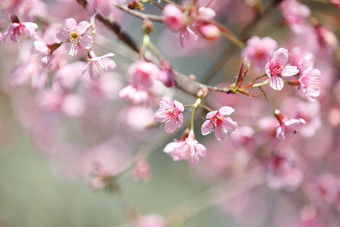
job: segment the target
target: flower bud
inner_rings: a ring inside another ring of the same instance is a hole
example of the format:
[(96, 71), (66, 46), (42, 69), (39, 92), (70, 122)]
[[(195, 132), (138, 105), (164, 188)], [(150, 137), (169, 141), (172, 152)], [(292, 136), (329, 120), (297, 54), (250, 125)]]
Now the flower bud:
[(216, 26), (212, 24), (204, 24), (200, 26), (199, 27), (199, 31), (200, 33), (203, 37), (204, 38), (208, 40), (215, 40), (219, 38), (221, 33), (219, 28)]
[(144, 33), (145, 34), (149, 35), (151, 34), (153, 29), (153, 25), (151, 21), (149, 19), (145, 19), (142, 24), (142, 29)]

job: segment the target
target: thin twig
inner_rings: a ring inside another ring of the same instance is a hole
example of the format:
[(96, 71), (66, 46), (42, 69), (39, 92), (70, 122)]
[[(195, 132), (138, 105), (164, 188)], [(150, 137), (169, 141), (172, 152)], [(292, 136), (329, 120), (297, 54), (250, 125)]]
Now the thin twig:
[(147, 14), (146, 14), (133, 10), (129, 8), (125, 5), (115, 4), (116, 7), (132, 15), (142, 19), (148, 19), (157, 22), (163, 22), (163, 18), (164, 17), (155, 15)]

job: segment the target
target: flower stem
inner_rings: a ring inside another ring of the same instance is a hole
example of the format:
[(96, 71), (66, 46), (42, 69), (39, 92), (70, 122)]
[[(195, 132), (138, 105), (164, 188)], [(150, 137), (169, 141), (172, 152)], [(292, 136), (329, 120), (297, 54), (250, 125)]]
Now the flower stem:
[(194, 129), (194, 121), (196, 112), (198, 108), (201, 103), (202, 100), (199, 98), (198, 98), (195, 103), (193, 109), (191, 120), (189, 129), (191, 130), (189, 131), (193, 131)]
[(207, 106), (203, 104), (199, 104), (199, 106), (203, 108), (209, 112), (213, 111), (211, 110), (213, 109), (211, 109)]
[(276, 109), (272, 102), (264, 91), (262, 87), (258, 87), (261, 91), (264, 96), (269, 104), (270, 104), (274, 112), (275, 112)]

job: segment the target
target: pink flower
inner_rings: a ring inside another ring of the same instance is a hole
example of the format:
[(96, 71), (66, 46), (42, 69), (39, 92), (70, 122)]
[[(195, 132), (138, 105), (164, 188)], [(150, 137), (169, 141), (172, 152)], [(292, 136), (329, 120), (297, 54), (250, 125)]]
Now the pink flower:
[(91, 48), (93, 41), (91, 36), (85, 34), (88, 29), (91, 25), (86, 21), (79, 22), (78, 26), (74, 18), (69, 18), (65, 20), (64, 25), (64, 29), (57, 32), (57, 37), (60, 41), (65, 43), (66, 45), (66, 49), (69, 53), (69, 55), (73, 56), (77, 55), (79, 48), (79, 46), (85, 49), (87, 49)]
[(310, 199), (314, 202), (319, 205), (326, 204), (332, 204), (336, 202), (338, 190), (338, 180), (335, 176), (330, 173), (324, 173), (320, 176), (313, 182), (307, 187), (307, 193)]
[(306, 124), (305, 120), (301, 118), (297, 119), (291, 119), (285, 118), (277, 109), (275, 112), (275, 115), (278, 120), (280, 124), (276, 131), (276, 137), (280, 140), (285, 139), (289, 136), (295, 135), (297, 131), (299, 127), (300, 127), (304, 124)]
[(265, 37), (261, 39), (256, 36), (251, 37), (247, 42), (246, 48), (241, 53), (242, 58), (248, 58), (254, 65), (257, 71), (262, 71), (265, 66), (267, 60), (277, 46), (277, 42), (271, 38), (269, 37)]
[(296, 65), (299, 71), (300, 72), (296, 75), (301, 76), (305, 70), (309, 68), (313, 68), (314, 66), (314, 56), (312, 53), (308, 52), (304, 52), (298, 47), (294, 47), (291, 52), (290, 58), (292, 65)]
[(295, 33), (299, 33), (300, 34), (304, 31), (307, 26), (306, 19), (310, 16), (310, 12), (309, 8), (305, 5), (302, 4), (295, 0), (285, 0), (280, 4), (281, 11), (284, 17), (285, 21)]
[(128, 85), (119, 92), (119, 97), (126, 100), (130, 100), (133, 103), (139, 105), (139, 104), (143, 105), (148, 106), (150, 102), (150, 95), (147, 90), (146, 90), (142, 87), (138, 86), (134, 86), (130, 84), (131, 85)]
[(165, 86), (170, 87), (176, 86), (175, 85), (175, 75), (173, 69), (170, 67), (168, 62), (166, 61), (162, 61), (161, 64), (161, 69), (159, 73), (158, 72), (157, 77), (156, 79), (162, 82)]
[(206, 149), (203, 145), (198, 143), (198, 141), (194, 139), (189, 135), (190, 136), (183, 141), (174, 142), (170, 143), (164, 148), (164, 152), (170, 154), (172, 157), (174, 161), (184, 160), (188, 160), (191, 166), (196, 165), (199, 161), (199, 157), (205, 157), (206, 155)]
[(160, 102), (160, 109), (155, 113), (154, 118), (157, 122), (165, 122), (165, 131), (168, 133), (172, 133), (176, 130), (177, 126), (179, 129), (182, 125), (183, 121), (183, 116), (182, 112), (184, 111), (184, 107), (181, 103), (177, 101), (173, 101), (172, 99), (164, 96)]
[(300, 88), (309, 100), (314, 101), (320, 94), (320, 78), (321, 74), (320, 70), (311, 68), (304, 70), (302, 75), (299, 79)]
[(289, 153), (285, 154), (273, 154), (273, 155), (268, 162), (266, 172), (267, 178), (267, 182), (270, 187), (274, 189), (284, 189), (290, 191), (294, 191), (299, 186), (302, 181), (303, 177), (303, 173), (300, 168), (297, 167), (294, 158), (293, 153)]
[(139, 87), (144, 89), (148, 89), (152, 87), (153, 85), (153, 79), (155, 79), (159, 73), (159, 69), (155, 64), (144, 61), (138, 61), (131, 65), (129, 69), (129, 73), (131, 76), (131, 84), (136, 87), (138, 86)]
[(174, 31), (178, 31), (184, 25), (185, 21), (185, 17), (183, 12), (177, 7), (171, 4), (167, 4), (169, 5), (166, 5), (162, 13), (164, 20), (165, 25), (171, 30)]
[(34, 37), (36, 33), (36, 32), (34, 31), (38, 29), (38, 25), (34, 23), (30, 22), (20, 22), (16, 23), (13, 23), (9, 26), (8, 31), (4, 33), (3, 38), (3, 40), (6, 40), (9, 35), (10, 39), (14, 42), (18, 42), (19, 41), (21, 42), (30, 38)]
[(109, 53), (99, 57), (96, 56), (93, 51), (91, 51), (89, 52), (90, 58), (88, 59), (88, 63), (84, 70), (83, 69), (82, 74), (83, 76), (86, 72), (92, 80), (98, 80), (103, 73), (103, 72), (107, 71), (112, 70), (116, 67), (116, 63), (112, 60), (108, 58), (114, 56), (114, 54), (113, 53)]
[(90, 14), (90, 15), (94, 15), (97, 11), (98, 12), (104, 16), (106, 17), (109, 16), (112, 9), (111, 2), (112, 4), (111, 0), (89, 0), (88, 3), (87, 8)]
[(275, 90), (281, 90), (284, 86), (284, 82), (281, 76), (288, 77), (295, 75), (299, 72), (299, 71), (296, 66), (288, 66), (286, 65), (288, 61), (288, 51), (283, 48), (279, 48), (268, 61), (265, 67), (265, 71), (267, 75), (269, 78), (269, 83), (271, 87)]
[(52, 53), (50, 49), (46, 43), (42, 41), (38, 40), (36, 42), (35, 40), (33, 44), (35, 49), (39, 54), (40, 62), (40, 66), (43, 68), (47, 68), (51, 67), (52, 63)]
[(209, 120), (206, 120), (203, 124), (201, 128), (202, 134), (205, 135), (210, 134), (214, 129), (215, 133), (215, 137), (217, 140), (221, 140), (225, 139), (226, 135), (229, 133), (233, 133), (236, 129), (238, 126), (236, 122), (234, 121), (229, 117), (225, 117), (225, 115), (230, 115), (235, 110), (231, 107), (226, 106), (222, 107), (217, 111), (213, 111), (208, 113), (206, 117)]
[(69, 64), (63, 66), (59, 68), (55, 75), (53, 86), (53, 88), (63, 90), (72, 90), (79, 81), (80, 81), (81, 77), (81, 69), (85, 67), (85, 63), (81, 61), (76, 61)]

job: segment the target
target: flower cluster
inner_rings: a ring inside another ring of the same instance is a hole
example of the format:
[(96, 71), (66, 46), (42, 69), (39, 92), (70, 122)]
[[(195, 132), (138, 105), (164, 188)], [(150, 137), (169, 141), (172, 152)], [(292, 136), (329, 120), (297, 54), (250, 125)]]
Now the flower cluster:
[(204, 38), (208, 40), (213, 40), (217, 39), (220, 35), (220, 29), (210, 21), (215, 17), (216, 14), (214, 10), (210, 8), (194, 6), (179, 8), (171, 4), (167, 4), (163, 11), (164, 22), (167, 27), (172, 31), (180, 33), (180, 42), (181, 46), (184, 46), (184, 39), (191, 41), (196, 41), (198, 38), (198, 34)]

